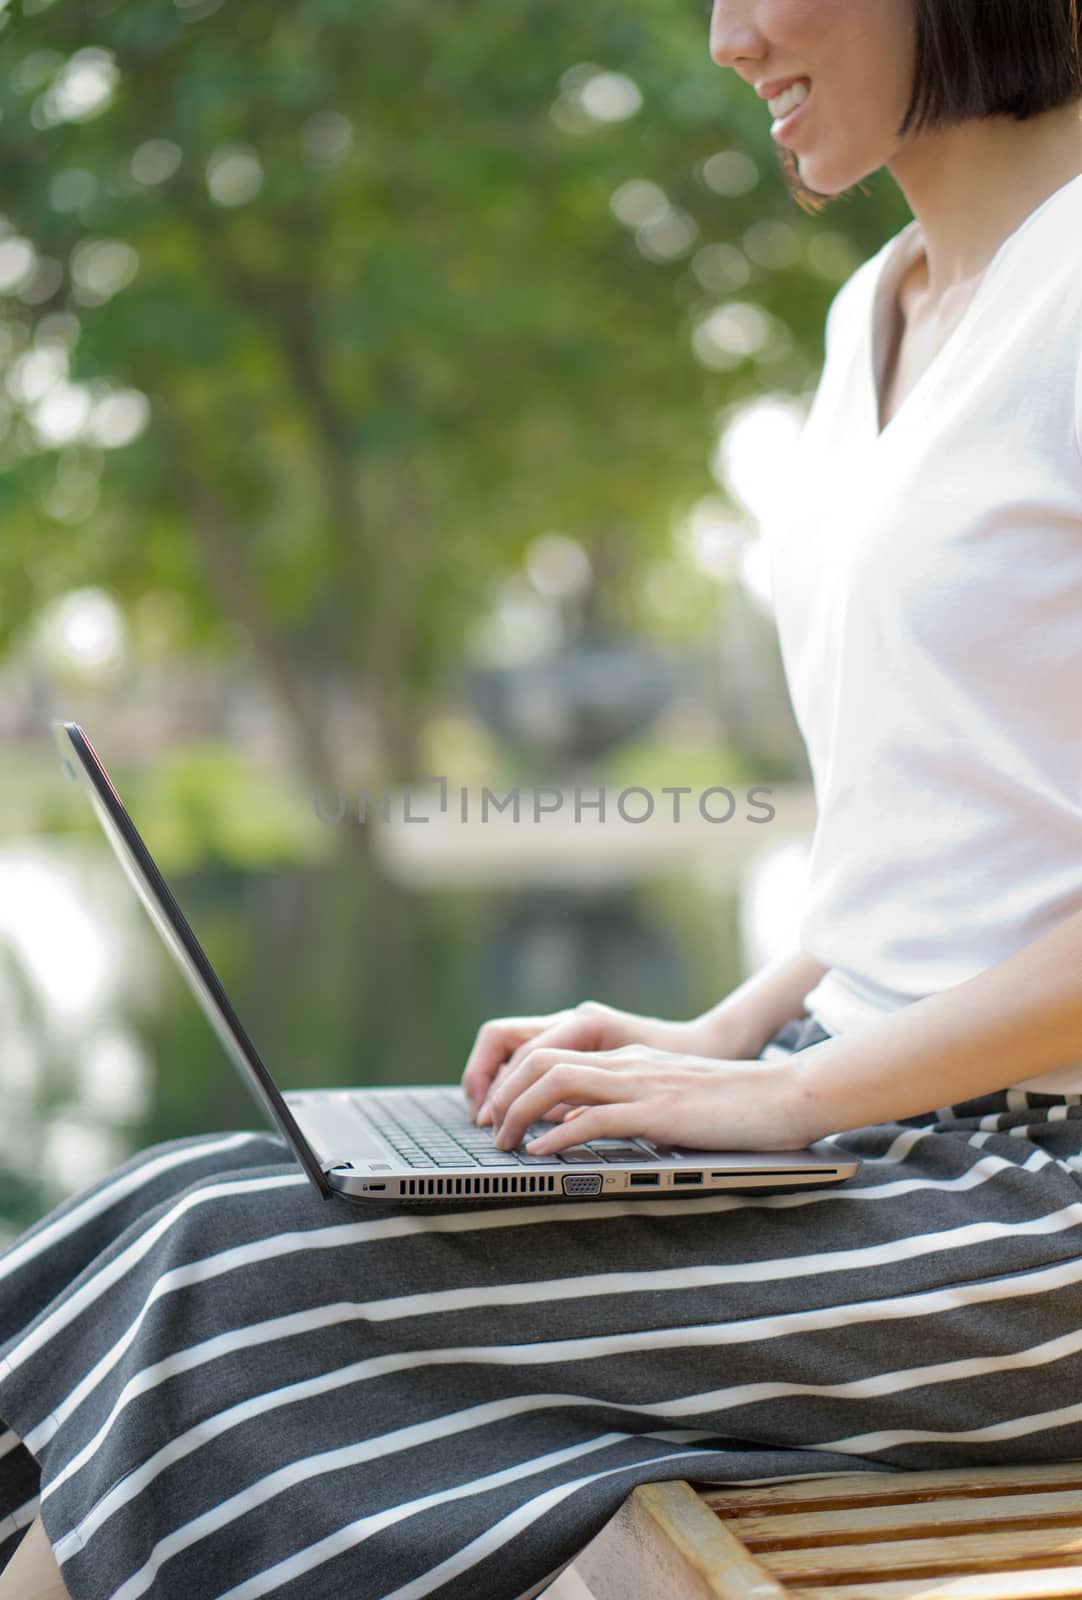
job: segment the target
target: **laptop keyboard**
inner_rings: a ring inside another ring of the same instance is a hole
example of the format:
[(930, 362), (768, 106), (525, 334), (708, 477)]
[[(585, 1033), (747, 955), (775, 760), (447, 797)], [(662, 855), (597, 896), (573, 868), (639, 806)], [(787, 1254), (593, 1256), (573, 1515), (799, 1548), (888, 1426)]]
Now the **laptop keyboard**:
[(653, 1162), (659, 1160), (653, 1149), (630, 1140), (600, 1139), (546, 1155), (532, 1155), (523, 1149), (526, 1143), (557, 1125), (541, 1120), (529, 1126), (518, 1149), (502, 1151), (495, 1145), (491, 1126), (479, 1127), (472, 1119), (458, 1095), (450, 1091), (436, 1097), (428, 1090), (423, 1100), (405, 1091), (366, 1097), (357, 1107), (409, 1166), (420, 1169), (451, 1167), (502, 1168), (541, 1165), (616, 1162)]

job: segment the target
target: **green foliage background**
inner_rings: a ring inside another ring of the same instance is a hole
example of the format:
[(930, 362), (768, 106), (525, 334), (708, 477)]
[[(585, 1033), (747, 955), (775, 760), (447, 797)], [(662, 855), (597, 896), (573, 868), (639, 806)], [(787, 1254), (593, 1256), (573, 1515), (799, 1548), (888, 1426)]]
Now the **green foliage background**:
[[(334, 767), (320, 712), (321, 692), (333, 681), (365, 701), (383, 730), (389, 767), (407, 776), (424, 707), (456, 667), (492, 574), (514, 566), (529, 539), (548, 527), (571, 533), (596, 559), (613, 617), (634, 622), (634, 579), (643, 562), (668, 548), (674, 514), (714, 487), (707, 469), (717, 410), (764, 388), (804, 390), (815, 380), (826, 307), (839, 279), (905, 218), (896, 189), (878, 182), (813, 218), (798, 210), (781, 180), (761, 102), (707, 56), (707, 10), (675, 0), (364, 0), (283, 0), (260, 7), (167, 0), (40, 0), (7, 9), (0, 101), (4, 215), (42, 260), (35, 282), (0, 300), (9, 363), (42, 339), (71, 343), (71, 378), (138, 390), (150, 399), (150, 425), (133, 445), (105, 452), (81, 442), (43, 450), (15, 416), (1, 444), (0, 647), (48, 596), (93, 581), (131, 603), (162, 592), (175, 601), (173, 646), (228, 654), (246, 650), (290, 717), (299, 748), (324, 772)], [(711, 371), (693, 356), (693, 325), (726, 295), (708, 293), (694, 273), (694, 252), (775, 218), (795, 231), (794, 259), (782, 269), (755, 264), (736, 298), (760, 304), (786, 334), (770, 357)], [(656, 184), (697, 230), (696, 245), (674, 260), (649, 259), (609, 208), (613, 192), (635, 178)], [(637, 114), (609, 125), (586, 117), (567, 78), (594, 68), (629, 76), (643, 97)], [(135, 277), (115, 294), (81, 296), (70, 271), (81, 245), (120, 240), (137, 253)], [(56, 86), (86, 61), (116, 77), (109, 99), (86, 116), (59, 117)], [(721, 149), (749, 154), (762, 176), (745, 194), (721, 197), (704, 181), (703, 164)], [(237, 154), (262, 180), (241, 204), (213, 198), (207, 172)], [(49, 516), (59, 474), (101, 484), (92, 510)], [(829, 230), (834, 271), (808, 266), (809, 245)], [(143, 181), (150, 146), (177, 168), (159, 182)]]
[[(348, 774), (351, 722), (380, 750), (372, 784), (432, 771), (431, 719), (454, 702), (478, 623), (537, 535), (557, 529), (583, 546), (598, 577), (599, 622), (611, 632), (682, 648), (715, 637), (719, 586), (687, 569), (677, 619), (643, 606), (643, 575), (672, 556), (674, 520), (717, 486), (709, 470), (720, 414), (763, 391), (807, 394), (819, 373), (824, 313), (840, 281), (908, 218), (903, 200), (884, 174), (816, 216), (801, 211), (782, 182), (762, 102), (707, 55), (708, 7), (694, 0), (193, 0), (0, 0), (0, 666), (22, 662), (48, 604), (87, 586), (111, 592), (126, 616), (131, 698), (197, 666), (219, 682), (255, 682), (287, 731), (292, 761), (276, 789), (204, 728), (185, 750), (113, 763), (125, 795), (179, 886), (240, 1010), (288, 1083), (453, 1077), (483, 1012), (582, 999), (537, 990), (507, 998), (477, 976), (515, 930), (515, 905), (468, 894), (425, 903), (376, 878), (359, 829), (315, 830), (296, 795)], [(255, 1119), (188, 998), (177, 986), (128, 1020), (158, 1072), (153, 1100), (128, 1145)], [(682, 884), (663, 884), (644, 897), (684, 959), (683, 976), (632, 977), (613, 955), (632, 912), (614, 902), (589, 983), (598, 998), (690, 1015), (737, 978), (733, 929)], [(34, 1034), (38, 1123), (17, 1138), (26, 1175), (38, 1173), (52, 1120), (75, 1099), (73, 1057), (0, 947), (0, 992), (15, 995), (4, 1028)], [(51, 756), (27, 742), (0, 762), (0, 805), (17, 835), (67, 826)], [(614, 755), (613, 774), (675, 782), (755, 778), (749, 750), (698, 750), (685, 773), (643, 741)], [(761, 308), (772, 330), (767, 346), (721, 364), (703, 364), (692, 342), (702, 320), (728, 304)], [(146, 424), (123, 444), (92, 422), (60, 439), (39, 426), (46, 403), (99, 404), (147, 400)], [(634, 182), (657, 186), (688, 242), (667, 253), (617, 217), (613, 199)], [(30, 675), (25, 727), (89, 703), (81, 685)], [(630, 80), (642, 104), (620, 121), (589, 114), (584, 88), (602, 72)], [(11, 1173), (0, 1178), (0, 1210), (13, 1225), (32, 1218), (55, 1194)], [(708, 163), (724, 151), (743, 158), (749, 181), (720, 193)], [(515, 781), (515, 753), (502, 750), (483, 778)], [(354, 857), (347, 875), (327, 860), (333, 849)]]

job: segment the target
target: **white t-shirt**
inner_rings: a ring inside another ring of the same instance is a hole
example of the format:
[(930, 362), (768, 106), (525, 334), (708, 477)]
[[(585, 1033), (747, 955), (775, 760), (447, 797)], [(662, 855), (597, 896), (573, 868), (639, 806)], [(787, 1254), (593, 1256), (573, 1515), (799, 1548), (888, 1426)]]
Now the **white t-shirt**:
[[(904, 1004), (958, 984), (1015, 953), (1082, 907), (1082, 181), (1080, 175), (1047, 197), (1000, 246), (946, 342), (880, 433), (878, 403), (894, 290), (921, 244), (917, 221), (910, 222), (842, 285), (827, 314), (825, 366), (795, 454), (793, 507), (767, 533), (780, 644), (797, 721), (807, 745), (818, 809), (799, 944), (831, 969), (807, 997), (807, 1008), (831, 1033), (850, 1034)], [(1082, 1092), (1082, 1049), (1075, 1064), (1009, 1086), (1055, 1093)]]

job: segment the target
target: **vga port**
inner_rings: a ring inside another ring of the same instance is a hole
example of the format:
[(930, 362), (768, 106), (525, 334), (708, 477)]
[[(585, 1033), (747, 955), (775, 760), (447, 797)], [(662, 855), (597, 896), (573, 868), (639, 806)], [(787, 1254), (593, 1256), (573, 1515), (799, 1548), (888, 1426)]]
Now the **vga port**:
[(594, 1174), (580, 1174), (562, 1176), (562, 1188), (564, 1194), (595, 1194), (600, 1191), (602, 1181), (600, 1175)]

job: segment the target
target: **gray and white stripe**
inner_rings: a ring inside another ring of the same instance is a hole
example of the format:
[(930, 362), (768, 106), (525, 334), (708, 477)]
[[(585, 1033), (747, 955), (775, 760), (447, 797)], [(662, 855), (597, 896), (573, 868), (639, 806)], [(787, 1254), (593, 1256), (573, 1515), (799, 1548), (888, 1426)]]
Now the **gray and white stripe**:
[[(300, 1600), (477, 1600), (530, 1600), (607, 1520), (636, 1483), (671, 1477), (744, 1483), (849, 1471), (1082, 1457), (1082, 1099), (1006, 1092), (896, 1123), (831, 1136), (864, 1162), (858, 1177), (839, 1188), (659, 1201), (525, 1203), (360, 1212), (342, 1200), (321, 1201), (273, 1136), (250, 1134), (157, 1147), (45, 1220), (0, 1261), (0, 1565), (40, 1508), (74, 1600)], [(824, 1036), (807, 1022), (781, 1031), (776, 1048), (802, 1048)]]

